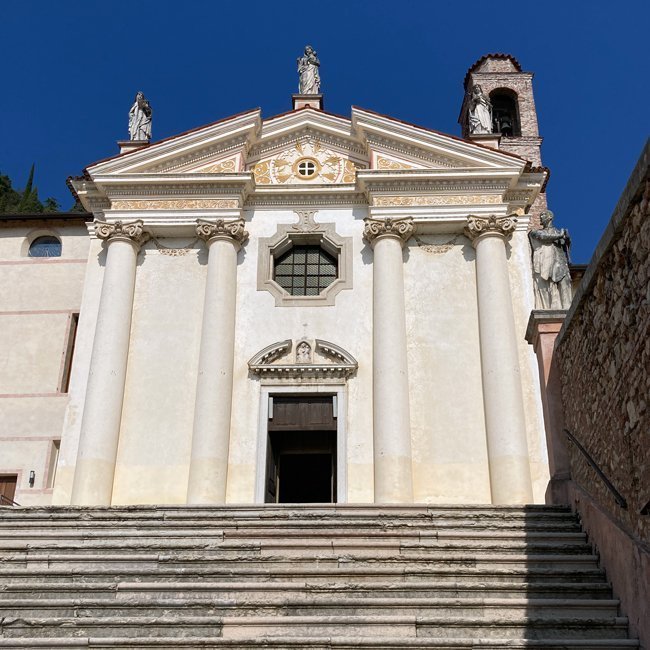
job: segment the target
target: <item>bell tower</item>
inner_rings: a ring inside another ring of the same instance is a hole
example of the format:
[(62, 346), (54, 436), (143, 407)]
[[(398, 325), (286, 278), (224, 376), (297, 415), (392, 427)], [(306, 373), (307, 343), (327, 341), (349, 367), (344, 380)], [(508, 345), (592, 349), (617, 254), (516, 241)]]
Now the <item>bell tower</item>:
[[(515, 154), (529, 161), (533, 167), (542, 167), (541, 152), (542, 139), (539, 134), (538, 123), (532, 85), (533, 73), (522, 71), (521, 65), (512, 55), (499, 53), (484, 55), (470, 67), (464, 79), (465, 94), (459, 118), (463, 138), (474, 139), (469, 128), (469, 100), (470, 94), (475, 85), (479, 85), (483, 93), (490, 101), (492, 114), (492, 132), (498, 137), (498, 149)], [(543, 191), (538, 197), (530, 211), (535, 220), (546, 207), (546, 196)]]

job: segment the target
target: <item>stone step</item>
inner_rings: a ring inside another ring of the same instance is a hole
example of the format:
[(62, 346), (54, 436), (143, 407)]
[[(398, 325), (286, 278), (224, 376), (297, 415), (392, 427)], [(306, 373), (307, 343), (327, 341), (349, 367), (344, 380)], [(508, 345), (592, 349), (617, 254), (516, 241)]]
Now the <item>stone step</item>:
[(436, 554), (357, 554), (308, 553), (289, 555), (260, 554), (259, 550), (225, 557), (221, 554), (198, 550), (186, 552), (166, 553), (80, 553), (17, 554), (4, 556), (0, 562), (0, 571), (13, 566), (30, 568), (42, 566), (51, 569), (58, 567), (72, 571), (86, 570), (93, 567), (131, 570), (154, 569), (161, 565), (181, 569), (209, 568), (236, 571), (236, 564), (245, 564), (247, 569), (254, 568), (282, 569), (288, 567), (294, 570), (312, 568), (316, 562), (321, 568), (342, 566), (384, 568), (398, 567), (407, 572), (448, 567), (471, 567), (477, 570), (511, 569), (528, 570), (548, 567), (558, 571), (596, 568), (598, 557), (590, 554), (508, 554), (462, 553), (452, 552)]
[(234, 564), (228, 568), (200, 567), (187, 568), (162, 565), (146, 568), (141, 566), (118, 569), (102, 566), (70, 569), (65, 567), (0, 568), (0, 584), (12, 584), (21, 583), (39, 585), (45, 580), (51, 583), (68, 581), (73, 578), (83, 582), (106, 581), (120, 582), (137, 580), (142, 581), (201, 581), (205, 580), (231, 582), (258, 580), (267, 581), (307, 581), (314, 583), (352, 580), (363, 583), (389, 580), (400, 581), (415, 581), (430, 580), (456, 582), (460, 580), (482, 580), (525, 583), (563, 582), (574, 583), (604, 581), (605, 575), (602, 569), (596, 568), (570, 569), (559, 570), (553, 567), (535, 568), (525, 567), (498, 568), (488, 563), (486, 567), (465, 566), (445, 567), (417, 567), (408, 569), (403, 566), (382, 567), (354, 565), (348, 561), (338, 566), (311, 566), (304, 568), (293, 566), (266, 568), (249, 567), (247, 563)]
[(180, 593), (190, 596), (208, 596), (234, 599), (245, 596), (252, 598), (270, 598), (280, 594), (311, 593), (314, 597), (379, 598), (489, 598), (524, 598), (611, 599), (611, 586), (604, 582), (548, 582), (544, 583), (480, 581), (452, 582), (401, 581), (360, 583), (356, 582), (336, 582), (330, 583), (265, 581), (247, 582), (211, 582), (203, 580), (199, 582), (78, 582), (74, 581), (45, 583), (39, 584), (36, 590), (32, 584), (19, 583), (0, 585), (0, 603), (10, 599), (85, 598), (111, 600), (133, 596), (156, 599), (175, 598)]
[(577, 542), (565, 544), (557, 543), (531, 543), (507, 540), (490, 542), (468, 541), (396, 541), (387, 540), (373, 541), (332, 539), (327, 541), (264, 540), (260, 542), (235, 542), (204, 539), (187, 540), (167, 539), (162, 540), (140, 539), (108, 539), (94, 538), (75, 540), (43, 540), (0, 541), (0, 554), (13, 561), (20, 559), (34, 559), (41, 555), (65, 557), (73, 553), (77, 556), (121, 553), (149, 555), (153, 553), (200, 553), (207, 556), (226, 558), (241, 556), (281, 556), (298, 558), (307, 554), (315, 556), (335, 556), (349, 554), (379, 556), (437, 557), (450, 555), (487, 553), (521, 555), (592, 555), (591, 545)]
[(147, 637), (117, 638), (113, 637), (25, 638), (0, 638), (0, 648), (7, 650), (22, 650), (26, 648), (66, 649), (84, 647), (110, 649), (127, 648), (131, 649), (156, 648), (160, 650), (174, 650), (181, 648), (192, 650), (211, 648), (272, 648), (276, 650), (292, 650), (309, 648), (313, 650), (354, 650), (358, 648), (397, 650), (416, 648), (431, 650), (626, 650), (638, 648), (638, 641), (631, 639), (517, 639), (433, 638), (384, 636), (380, 638), (356, 636), (319, 637), (307, 636), (281, 637), (243, 637), (235, 639), (226, 639), (222, 637), (195, 637), (185, 638), (160, 636), (155, 638)]
[(343, 529), (329, 527), (321, 529), (254, 528), (244, 529), (217, 527), (203, 527), (198, 533), (195, 529), (174, 527), (163, 524), (150, 529), (124, 528), (116, 524), (109, 528), (45, 528), (21, 529), (16, 526), (0, 530), (0, 542), (3, 548), (10, 543), (36, 542), (90, 540), (168, 540), (204, 540), (243, 543), (281, 540), (294, 543), (317, 543), (334, 539), (364, 542), (416, 541), (429, 542), (436, 541), (486, 543), (493, 541), (519, 543), (555, 543), (566, 544), (586, 542), (586, 535), (581, 532), (549, 531), (548, 527), (540, 531), (518, 530), (496, 530), (484, 531), (434, 528), (427, 530), (412, 527), (402, 528), (363, 529), (358, 527)]
[(99, 598), (69, 599), (47, 599), (27, 598), (2, 601), (2, 620), (28, 618), (46, 618), (153, 617), (161, 615), (224, 616), (246, 617), (251, 616), (331, 616), (335, 615), (356, 616), (443, 616), (457, 619), (489, 617), (499, 614), (503, 620), (518, 620), (525, 616), (536, 618), (610, 620), (618, 615), (619, 600), (508, 598), (378, 598), (349, 597), (344, 594), (320, 596), (307, 593), (288, 596), (282, 593), (269, 594), (262, 598), (240, 597), (230, 598), (219, 595), (164, 598), (144, 598), (121, 592), (116, 599), (110, 600)]
[(627, 619), (623, 617), (597, 618), (574, 618), (532, 617), (525, 614), (508, 618), (496, 615), (476, 618), (436, 616), (282, 616), (171, 616), (166, 615), (153, 617), (121, 616), (40, 618), (28, 617), (11, 619), (6, 617), (2, 622), (2, 637), (48, 637), (97, 636), (136, 637), (145, 629), (150, 636), (221, 636), (227, 639), (282, 636), (362, 636), (380, 638), (388, 636), (451, 638), (501, 639), (506, 638), (622, 639), (627, 637)]

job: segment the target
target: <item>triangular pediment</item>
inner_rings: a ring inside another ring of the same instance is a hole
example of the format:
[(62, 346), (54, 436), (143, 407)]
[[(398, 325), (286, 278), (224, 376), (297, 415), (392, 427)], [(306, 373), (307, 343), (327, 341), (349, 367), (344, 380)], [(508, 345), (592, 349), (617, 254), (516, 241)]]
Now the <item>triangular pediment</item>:
[[(308, 107), (261, 121), (260, 110), (249, 111), (88, 166), (90, 175), (157, 174), (220, 174), (253, 172), (257, 184), (310, 184), (353, 183), (355, 171), (359, 169), (386, 171), (421, 170), (447, 170), (523, 168), (524, 160), (464, 140), (412, 125), (363, 109), (353, 108), (351, 120)], [(315, 173), (301, 176), (298, 169), (302, 160)]]
[(166, 139), (127, 153), (90, 165), (87, 170), (90, 175), (139, 174), (218, 173), (230, 173), (242, 171), (246, 153), (256, 138), (261, 126), (261, 113), (258, 108)]

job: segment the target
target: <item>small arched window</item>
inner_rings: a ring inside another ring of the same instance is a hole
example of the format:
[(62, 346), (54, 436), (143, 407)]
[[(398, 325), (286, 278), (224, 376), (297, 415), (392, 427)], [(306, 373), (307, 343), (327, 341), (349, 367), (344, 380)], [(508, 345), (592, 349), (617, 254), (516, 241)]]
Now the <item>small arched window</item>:
[(521, 131), (518, 106), (518, 99), (516, 93), (510, 89), (500, 88), (490, 92), (490, 100), (492, 104), (493, 124), (493, 128), (494, 132), (506, 137), (515, 137), (521, 135)]
[(62, 247), (61, 242), (59, 239), (53, 236), (39, 236), (30, 245), (28, 253), (28, 257), (57, 257), (61, 256)]

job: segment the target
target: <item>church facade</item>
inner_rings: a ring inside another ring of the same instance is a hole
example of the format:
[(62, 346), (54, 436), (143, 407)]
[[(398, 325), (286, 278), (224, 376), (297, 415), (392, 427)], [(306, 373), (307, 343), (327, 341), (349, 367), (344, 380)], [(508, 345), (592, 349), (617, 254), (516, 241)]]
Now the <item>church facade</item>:
[[(5, 221), (2, 248), (7, 291), (4, 407), (0, 476), (15, 476), (14, 500), (24, 504), (124, 505), (293, 502), (513, 504), (543, 502), (549, 475), (537, 362), (524, 337), (534, 298), (528, 231), (546, 205), (544, 190), (548, 172), (542, 167), (531, 76), (509, 55), (487, 55), (471, 67), (464, 84), (467, 91), (479, 83), (493, 104), (494, 133), (469, 133), (470, 99), (461, 106), (462, 139), (353, 106), (348, 118), (326, 113), (319, 94), (296, 95), (292, 111), (266, 119), (255, 109), (159, 142), (128, 141), (119, 155), (90, 165), (70, 185), (92, 217), (68, 215), (37, 222)], [(59, 242), (58, 256), (30, 257), (32, 246), (48, 237)], [(42, 287), (40, 292), (25, 292), (27, 284)]]

